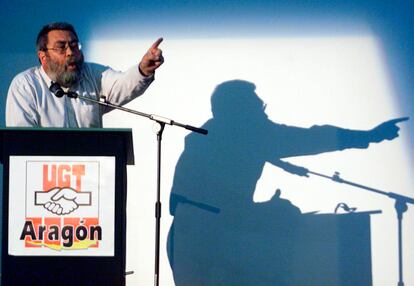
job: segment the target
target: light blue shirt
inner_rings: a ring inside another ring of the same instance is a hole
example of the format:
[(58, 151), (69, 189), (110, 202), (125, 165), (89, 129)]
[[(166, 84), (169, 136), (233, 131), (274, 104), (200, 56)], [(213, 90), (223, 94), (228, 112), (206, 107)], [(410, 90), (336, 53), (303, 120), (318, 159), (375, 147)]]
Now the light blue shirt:
[[(11, 127), (64, 127), (75, 128), (80, 127), (84, 128), (97, 127), (102, 127), (102, 114), (110, 110), (91, 102), (88, 102), (78, 98), (74, 99), (66, 96), (58, 98), (49, 91), (51, 80), (42, 67), (38, 66), (27, 70), (17, 75), (13, 80), (9, 89), (6, 104), (6, 126)], [(101, 95), (106, 96), (107, 101), (116, 105), (122, 105), (127, 103), (144, 93), (144, 92), (153, 80), (153, 76), (145, 77), (140, 73), (137, 65), (133, 66), (125, 72), (119, 72), (115, 71), (109, 67), (91, 63), (84, 63), (79, 82), (68, 90), (76, 92), (79, 95), (92, 98), (98, 100)]]

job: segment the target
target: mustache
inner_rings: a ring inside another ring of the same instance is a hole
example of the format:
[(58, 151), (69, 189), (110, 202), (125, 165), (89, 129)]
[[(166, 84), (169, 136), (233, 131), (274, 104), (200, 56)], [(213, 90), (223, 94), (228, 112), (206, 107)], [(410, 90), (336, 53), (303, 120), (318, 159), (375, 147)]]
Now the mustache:
[(84, 61), (83, 55), (81, 55), (81, 56), (77, 58), (75, 57), (69, 57), (66, 61), (64, 65), (66, 71), (69, 65), (73, 65), (74, 64), (79, 69), (82, 65)]

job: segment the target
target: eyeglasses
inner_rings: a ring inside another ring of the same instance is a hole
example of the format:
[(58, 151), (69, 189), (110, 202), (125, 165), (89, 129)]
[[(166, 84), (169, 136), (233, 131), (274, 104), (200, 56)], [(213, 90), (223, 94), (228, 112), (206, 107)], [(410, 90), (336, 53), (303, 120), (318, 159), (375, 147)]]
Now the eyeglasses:
[(45, 48), (44, 51), (51, 50), (53, 50), (60, 54), (65, 54), (69, 46), (72, 51), (80, 51), (82, 47), (80, 43), (77, 41), (72, 41), (70, 42), (57, 42), (57, 44), (52, 48)]

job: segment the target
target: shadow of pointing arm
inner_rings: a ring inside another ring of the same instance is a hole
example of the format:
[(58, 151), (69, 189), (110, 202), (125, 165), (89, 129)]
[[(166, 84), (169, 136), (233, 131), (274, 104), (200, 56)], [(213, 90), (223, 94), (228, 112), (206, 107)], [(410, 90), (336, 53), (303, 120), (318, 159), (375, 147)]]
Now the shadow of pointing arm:
[(398, 133), (400, 129), (396, 124), (404, 121), (408, 121), (409, 117), (403, 117), (401, 118), (393, 119), (382, 123), (371, 129), (366, 131), (351, 130), (338, 128), (337, 135), (338, 144), (339, 150), (350, 148), (368, 148), (370, 143), (379, 143), (385, 140), (392, 140), (398, 137), (399, 135)]
[[(407, 117), (393, 119), (382, 123), (370, 130), (366, 131), (343, 129), (338, 127), (326, 125), (322, 126), (314, 126), (306, 130), (308, 134), (300, 143), (301, 147), (292, 148), (296, 153), (292, 154), (290, 150), (288, 153), (292, 156), (307, 155), (312, 155), (327, 152), (341, 150), (349, 148), (368, 148), (369, 143), (378, 143), (387, 140), (392, 140), (398, 137), (399, 128), (396, 124), (410, 119)], [(309, 171), (307, 168), (295, 165), (277, 158), (275, 158), (269, 161), (269, 162), (285, 171), (295, 175), (309, 177)], [(292, 141), (292, 145), (296, 145)], [(284, 157), (291, 157), (289, 156), (281, 156)]]
[[(367, 149), (370, 143), (378, 143), (387, 140), (392, 140), (398, 137), (399, 128), (396, 124), (410, 119), (407, 117), (403, 117), (384, 122), (369, 130), (355, 130), (342, 128), (330, 125), (315, 125), (309, 128), (302, 128), (298, 127), (284, 126), (283, 130), (279, 127), (280, 132), (278, 134), (283, 142), (276, 147), (276, 159), (308, 155), (314, 155), (328, 152), (339, 151), (352, 148)], [(283, 163), (278, 164), (277, 162), (274, 164), (283, 168)], [(288, 165), (287, 171), (290, 169)]]

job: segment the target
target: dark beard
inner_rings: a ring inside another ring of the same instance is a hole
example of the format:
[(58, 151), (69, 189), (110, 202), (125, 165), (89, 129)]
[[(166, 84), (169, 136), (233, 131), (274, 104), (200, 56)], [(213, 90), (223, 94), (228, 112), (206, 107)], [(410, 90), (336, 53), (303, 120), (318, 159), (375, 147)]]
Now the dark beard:
[[(83, 53), (77, 61), (75, 58), (69, 58), (64, 65), (61, 65), (52, 60), (49, 56), (48, 58), (48, 66), (51, 79), (56, 82), (60, 85), (67, 88), (71, 87), (79, 81), (84, 60)], [(67, 69), (69, 64), (75, 63), (77, 69), (74, 71), (68, 71)]]

